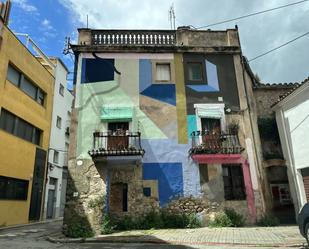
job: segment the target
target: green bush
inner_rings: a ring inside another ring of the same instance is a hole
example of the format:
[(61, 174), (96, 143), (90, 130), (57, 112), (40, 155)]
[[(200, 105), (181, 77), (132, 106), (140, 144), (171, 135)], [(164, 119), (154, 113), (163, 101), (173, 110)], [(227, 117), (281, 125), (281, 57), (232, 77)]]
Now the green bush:
[(225, 213), (231, 221), (233, 227), (240, 227), (244, 226), (245, 220), (244, 216), (240, 214), (238, 214), (235, 210), (231, 208), (228, 208), (224, 210)]
[(101, 234), (109, 234), (113, 233), (114, 230), (114, 226), (112, 224), (110, 219), (108, 215), (104, 214), (102, 217), (101, 224)]
[(80, 221), (75, 223), (71, 224), (67, 227), (66, 236), (73, 238), (84, 238), (93, 237), (95, 234), (91, 227), (90, 227), (89, 223), (81, 219)]
[(262, 218), (258, 220), (257, 225), (260, 226), (269, 227), (274, 226), (278, 226), (280, 223), (279, 219), (276, 217), (272, 215), (265, 215), (261, 217)]
[(129, 216), (126, 216), (118, 220), (113, 220), (113, 225), (114, 225), (116, 230), (129, 230), (138, 229), (138, 221), (133, 219), (133, 218)]
[(175, 228), (192, 228), (201, 227), (201, 223), (198, 219), (195, 214), (172, 214), (162, 211), (158, 212), (151, 212), (141, 217), (135, 219), (131, 217), (127, 216), (119, 220), (114, 222), (116, 230), (126, 230), (139, 229), (143, 230), (148, 229)]
[(231, 227), (232, 225), (232, 223), (230, 219), (226, 214), (227, 213), (220, 213), (215, 216), (214, 220), (209, 221), (209, 222), (208, 226), (211, 227)]
[(245, 218), (240, 214), (238, 214), (235, 210), (231, 208), (226, 208), (223, 213), (220, 213), (215, 216), (214, 220), (209, 222), (209, 227), (239, 227), (243, 226), (245, 222)]
[(164, 223), (162, 217), (162, 213), (160, 212), (156, 212), (152, 211), (154, 212), (150, 212), (144, 216), (141, 220), (140, 227), (139, 229), (150, 229), (155, 228), (159, 229), (164, 227)]

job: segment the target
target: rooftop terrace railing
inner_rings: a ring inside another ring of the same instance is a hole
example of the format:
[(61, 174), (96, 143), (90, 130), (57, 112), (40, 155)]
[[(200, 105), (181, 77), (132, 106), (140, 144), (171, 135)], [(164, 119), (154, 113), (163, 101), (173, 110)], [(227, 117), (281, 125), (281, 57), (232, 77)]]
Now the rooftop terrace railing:
[(137, 46), (171, 46), (175, 45), (176, 41), (176, 32), (168, 30), (157, 30), (153, 31), (149, 30), (92, 30), (91, 35), (92, 45), (105, 45), (132, 46), (136, 45)]

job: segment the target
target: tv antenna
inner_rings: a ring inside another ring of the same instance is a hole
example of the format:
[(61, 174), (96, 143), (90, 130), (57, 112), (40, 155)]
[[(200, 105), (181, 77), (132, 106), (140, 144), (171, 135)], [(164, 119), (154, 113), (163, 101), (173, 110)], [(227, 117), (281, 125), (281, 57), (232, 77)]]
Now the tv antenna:
[(174, 4), (173, 2), (168, 12), (168, 15), (170, 24), (171, 30), (175, 30), (175, 15)]
[(66, 55), (70, 53), (71, 53), (71, 48), (70, 44), (71, 45), (70, 41), (70, 37), (65, 37), (65, 42), (63, 52), (64, 55)]

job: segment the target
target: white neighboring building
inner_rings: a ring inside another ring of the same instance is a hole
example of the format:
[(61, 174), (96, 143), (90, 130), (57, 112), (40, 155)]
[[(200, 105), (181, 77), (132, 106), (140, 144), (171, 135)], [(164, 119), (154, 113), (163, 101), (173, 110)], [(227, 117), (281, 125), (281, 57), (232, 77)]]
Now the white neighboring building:
[(70, 125), (73, 96), (71, 92), (67, 88), (67, 78), (68, 70), (62, 61), (57, 58), (49, 58), (55, 65), (54, 74), (55, 78), (52, 120), (50, 142), (48, 154), (47, 181), (45, 190), (44, 213), (44, 218), (47, 219), (62, 217), (64, 209), (65, 201), (67, 178), (67, 168), (68, 162), (67, 153), (69, 145), (69, 129)]
[(280, 100), (273, 108), (276, 113), (276, 119), (284, 156), (285, 158), (288, 169), (288, 174), (291, 192), (296, 212), (309, 200), (309, 77), (298, 88), (291, 92), (280, 98)]

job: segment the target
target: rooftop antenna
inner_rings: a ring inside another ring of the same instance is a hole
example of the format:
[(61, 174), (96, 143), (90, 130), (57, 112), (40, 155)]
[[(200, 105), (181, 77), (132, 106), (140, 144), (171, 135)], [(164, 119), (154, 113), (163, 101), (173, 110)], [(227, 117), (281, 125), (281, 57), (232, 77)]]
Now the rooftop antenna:
[(87, 30), (88, 28), (88, 13), (87, 15)]
[(65, 37), (65, 43), (63, 51), (63, 54), (66, 55), (70, 53), (70, 48), (71, 50), (70, 45), (70, 37)]
[(169, 19), (171, 30), (175, 30), (175, 15), (174, 4), (173, 2), (168, 12)]

